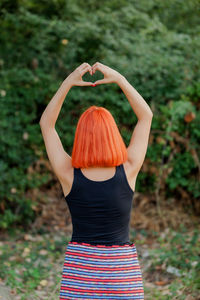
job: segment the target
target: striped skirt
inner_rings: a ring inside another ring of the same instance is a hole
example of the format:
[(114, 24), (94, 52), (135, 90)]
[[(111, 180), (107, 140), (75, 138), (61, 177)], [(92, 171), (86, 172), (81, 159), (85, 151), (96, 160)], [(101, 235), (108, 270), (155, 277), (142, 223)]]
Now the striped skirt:
[(136, 247), (134, 243), (122, 245), (114, 245), (110, 246), (104, 245), (93, 245), (88, 243), (70, 242), (66, 246), (65, 258), (62, 273), (62, 278), (60, 288), (60, 300), (73, 299), (133, 299), (144, 299), (144, 293), (141, 269), (140, 268)]

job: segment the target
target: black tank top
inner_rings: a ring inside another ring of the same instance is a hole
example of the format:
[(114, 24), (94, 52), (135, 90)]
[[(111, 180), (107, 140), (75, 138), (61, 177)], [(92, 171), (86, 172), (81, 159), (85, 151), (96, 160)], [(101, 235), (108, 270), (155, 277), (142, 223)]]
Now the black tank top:
[(127, 243), (130, 244), (129, 235), (129, 231), (130, 217), (134, 193), (129, 184), (126, 175), (123, 164), (116, 166), (116, 173), (112, 178), (102, 181), (94, 181), (87, 178), (82, 172), (80, 168), (74, 168), (74, 175), (72, 187), (68, 195), (64, 196), (68, 205), (72, 221), (73, 231), (71, 241), (88, 243), (92, 244), (115, 245), (122, 245)]

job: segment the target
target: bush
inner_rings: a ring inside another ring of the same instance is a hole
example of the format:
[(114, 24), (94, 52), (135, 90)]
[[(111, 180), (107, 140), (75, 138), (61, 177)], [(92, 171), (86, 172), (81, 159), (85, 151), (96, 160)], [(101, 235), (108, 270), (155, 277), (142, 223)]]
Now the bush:
[[(183, 188), (189, 197), (197, 199), (200, 194), (198, 182), (199, 170), (198, 152), (199, 148), (199, 108), (200, 84), (197, 80), (200, 72), (197, 50), (200, 44), (195, 7), (197, 1), (190, 1), (190, 7), (183, 1), (181, 10), (176, 10), (177, 23), (173, 27), (174, 15), (165, 11), (173, 12), (173, 6), (177, 7), (179, 1), (173, 1), (172, 7), (165, 1), (139, 1), (128, 0), (103, 2), (89, 1), (83, 5), (76, 1), (60, 1), (36, 2), (31, 0), (22, 2), (1, 1), (1, 29), (0, 72), (1, 76), (0, 89), (1, 104), (0, 111), (1, 128), (0, 145), (1, 155), (0, 168), (2, 177), (0, 208), (1, 214), (0, 227), (5, 228), (13, 224), (30, 224), (37, 214), (36, 204), (28, 192), (38, 189), (52, 181), (52, 175), (41, 161), (43, 157), (47, 158), (45, 149), (38, 122), (43, 111), (62, 82), (74, 68), (85, 61), (91, 64), (98, 61), (108, 65), (122, 73), (141, 94), (154, 112), (152, 127), (152, 139), (149, 144), (147, 155), (149, 166), (146, 176), (139, 176), (136, 189), (141, 190), (146, 183), (146, 190), (154, 191), (160, 184), (166, 195), (177, 193), (178, 198)], [(74, 87), (68, 94), (56, 125), (57, 130), (68, 153), (71, 153), (75, 129), (80, 114), (90, 105), (97, 104), (108, 108), (115, 118), (127, 146), (137, 119), (122, 91), (116, 85), (101, 86), (96, 89)], [(90, 79), (90, 74), (85, 74), (85, 80)], [(93, 82), (102, 75), (96, 74)], [(162, 178), (163, 186), (158, 179), (158, 175)], [(156, 165), (152, 173), (150, 166)], [(147, 181), (148, 176), (153, 178)], [(162, 175), (167, 171), (167, 176)]]

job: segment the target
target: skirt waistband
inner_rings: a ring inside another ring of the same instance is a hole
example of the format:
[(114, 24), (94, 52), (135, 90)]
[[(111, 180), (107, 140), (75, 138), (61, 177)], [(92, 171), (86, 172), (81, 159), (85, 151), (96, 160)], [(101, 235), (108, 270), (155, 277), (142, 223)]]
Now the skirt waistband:
[(135, 246), (135, 243), (131, 242), (128, 242), (120, 244), (115, 244), (111, 245), (107, 244), (100, 244), (81, 242), (69, 241), (68, 244), (81, 245), (95, 247), (104, 248), (102, 247), (106, 248), (104, 247), (108, 248), (123, 247), (131, 246)]

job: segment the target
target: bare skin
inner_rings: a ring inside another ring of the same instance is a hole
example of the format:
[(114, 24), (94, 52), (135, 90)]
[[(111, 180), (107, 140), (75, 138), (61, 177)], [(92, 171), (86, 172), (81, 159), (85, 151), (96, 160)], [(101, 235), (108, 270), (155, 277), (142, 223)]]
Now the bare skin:
[[(81, 170), (84, 176), (91, 180), (98, 181), (102, 181), (107, 180), (111, 178), (115, 175), (115, 167), (96, 168), (92, 167), (93, 168), (81, 168)], [(123, 163), (126, 175), (129, 185), (134, 192), (135, 190), (136, 179), (137, 175), (133, 176), (132, 171), (132, 165), (127, 161), (124, 164)], [(69, 193), (72, 187), (73, 179), (73, 168), (74, 167), (70, 168), (68, 173), (66, 177), (66, 181), (61, 184), (62, 186), (63, 192), (66, 197)]]
[[(148, 145), (148, 142), (153, 114), (150, 108), (144, 99), (128, 81), (125, 77), (118, 72), (103, 64), (98, 62), (91, 66), (87, 63), (83, 63), (70, 74), (64, 81), (56, 93), (47, 106), (40, 119), (40, 125), (46, 148), (47, 153), (52, 167), (61, 184), (63, 192), (66, 197), (69, 194), (72, 187), (73, 179), (73, 168), (71, 162), (71, 158), (63, 147), (60, 139), (55, 129), (55, 124), (65, 98), (70, 89), (74, 86), (92, 86), (93, 82), (84, 82), (81, 77), (88, 71), (92, 76), (98, 69), (104, 76), (104, 78), (95, 82), (96, 85), (102, 84), (117, 83), (124, 93), (130, 104), (138, 119), (137, 123), (133, 131), (129, 145), (127, 148), (128, 158), (124, 165), (126, 175), (129, 185), (134, 192), (135, 190), (136, 179), (144, 161)], [(85, 177), (91, 180), (98, 181), (103, 181), (112, 178), (115, 173), (115, 167), (97, 168), (91, 167), (93, 168), (81, 169), (81, 170)]]

